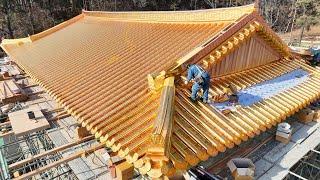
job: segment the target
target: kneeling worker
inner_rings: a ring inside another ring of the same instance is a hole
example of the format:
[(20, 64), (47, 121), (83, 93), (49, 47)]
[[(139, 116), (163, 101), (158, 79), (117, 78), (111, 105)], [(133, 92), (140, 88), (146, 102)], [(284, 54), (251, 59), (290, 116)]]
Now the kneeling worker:
[(203, 94), (202, 99), (204, 103), (209, 103), (208, 97), (210, 82), (210, 77), (209, 73), (204, 70), (203, 69), (203, 68), (198, 65), (187, 65), (188, 72), (187, 79), (184, 84), (188, 84), (192, 79), (193, 81), (192, 91), (191, 98), (191, 99), (194, 103), (197, 99), (197, 95), (198, 91), (202, 88), (203, 90)]

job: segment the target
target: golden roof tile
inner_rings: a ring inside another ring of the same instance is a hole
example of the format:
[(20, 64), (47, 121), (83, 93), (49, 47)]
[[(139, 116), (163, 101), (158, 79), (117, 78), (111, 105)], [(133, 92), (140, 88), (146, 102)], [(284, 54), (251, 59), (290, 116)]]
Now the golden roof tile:
[[(293, 70), (301, 68), (310, 73), (308, 79), (295, 87), (288, 89), (273, 96), (262, 100), (246, 107), (238, 107), (237, 111), (231, 112), (225, 115), (213, 107), (200, 102), (194, 103), (188, 101), (189, 91), (182, 90), (177, 87), (175, 123), (176, 124), (174, 132), (177, 131), (181, 134), (188, 134), (187, 138), (179, 138), (189, 149), (184, 149), (184, 153), (191, 151), (196, 154), (198, 149), (203, 148), (208, 150), (208, 147), (213, 147), (217, 149), (221, 152), (228, 148), (232, 148), (234, 144), (238, 144), (242, 141), (247, 141), (248, 137), (253, 137), (283, 121), (287, 117), (307, 106), (311, 102), (320, 97), (320, 80), (319, 71), (314, 68), (310, 67), (300, 60), (287, 61), (289, 60), (282, 60), (264, 66), (233, 74), (232, 77), (241, 77), (243, 81), (231, 79), (232, 78), (222, 77), (214, 78), (211, 88), (219, 87), (226, 88), (228, 84), (238, 83), (243, 89), (266, 80), (275, 78)], [(249, 77), (269, 75), (267, 79), (251, 79), (250, 83), (243, 79), (243, 74), (249, 74)], [(198, 142), (189, 145), (191, 141)], [(190, 160), (185, 159), (185, 162), (189, 163)], [(207, 153), (215, 157), (216, 153), (211, 154)], [(216, 93), (213, 89), (210, 93)], [(223, 78), (223, 82), (218, 80)], [(181, 155), (185, 158), (186, 154)]]
[[(253, 5), (243, 7), (209, 10), (178, 12), (92, 12), (85, 11), (80, 15), (47, 31), (22, 39), (2, 41), (1, 46), (13, 60), (17, 62), (26, 72), (42, 86), (71, 114), (98, 139), (135, 166), (142, 173), (154, 177), (165, 175), (172, 176), (178, 169), (185, 169), (220, 153), (251, 138), (272, 127), (320, 96), (319, 90), (320, 72), (298, 60), (288, 59), (287, 47), (254, 11)], [(188, 97), (190, 92), (183, 87), (178, 79), (174, 83), (175, 94), (173, 103), (174, 107), (171, 131), (165, 131), (170, 124), (162, 121), (159, 114), (166, 115), (163, 111), (169, 111), (173, 107), (159, 108), (160, 103), (166, 102), (159, 91), (149, 89), (150, 74), (172, 75), (181, 70), (184, 63), (197, 63), (203, 61), (209, 64), (216, 63), (238, 48), (255, 34), (260, 36), (273, 51), (268, 52), (281, 56), (278, 60), (249, 69), (242, 69), (238, 72), (214, 77), (210, 89), (210, 96), (222, 95), (230, 84), (241, 90), (262, 82), (282, 75), (295, 69), (302, 68), (312, 74), (308, 80), (297, 86), (247, 107), (243, 107), (224, 116), (219, 110), (201, 103), (191, 103)], [(166, 159), (160, 156), (162, 149), (157, 147), (152, 136), (155, 132), (155, 127), (159, 127), (156, 133), (167, 136), (164, 148)]]

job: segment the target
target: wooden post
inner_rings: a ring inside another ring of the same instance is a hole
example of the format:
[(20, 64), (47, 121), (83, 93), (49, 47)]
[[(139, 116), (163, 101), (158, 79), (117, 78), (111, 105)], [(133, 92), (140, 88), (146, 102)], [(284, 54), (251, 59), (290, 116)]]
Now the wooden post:
[(278, 125), (276, 135), (276, 140), (281, 142), (285, 144), (288, 144), (290, 142), (292, 130), (291, 126), (287, 123), (281, 123), (279, 124)]
[(296, 114), (296, 116), (300, 122), (306, 123), (311, 122), (314, 118), (314, 113), (315, 115), (314, 111), (309, 108), (304, 108), (306, 109), (303, 109)]
[(118, 180), (122, 180), (133, 179), (134, 171), (134, 169), (133, 164), (129, 163), (125, 161), (125, 162), (122, 163), (116, 166), (116, 179)]
[(78, 138), (81, 139), (90, 135), (90, 134), (85, 127), (77, 127), (76, 129)]

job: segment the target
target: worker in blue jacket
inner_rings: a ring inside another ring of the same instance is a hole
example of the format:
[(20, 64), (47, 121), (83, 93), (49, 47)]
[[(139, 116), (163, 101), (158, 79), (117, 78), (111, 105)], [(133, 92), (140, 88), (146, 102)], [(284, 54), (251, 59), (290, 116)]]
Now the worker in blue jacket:
[(312, 60), (314, 65), (318, 65), (320, 62), (320, 47), (316, 48), (313, 48), (315, 49), (311, 48), (311, 52), (313, 56), (313, 59)]
[(197, 99), (197, 95), (198, 91), (202, 88), (203, 89), (203, 93), (202, 100), (204, 103), (209, 103), (208, 97), (210, 82), (210, 77), (209, 73), (204, 70), (203, 69), (203, 68), (198, 65), (187, 65), (188, 72), (187, 79), (184, 84), (188, 84), (192, 79), (193, 81), (192, 91), (191, 98), (191, 99), (194, 103)]

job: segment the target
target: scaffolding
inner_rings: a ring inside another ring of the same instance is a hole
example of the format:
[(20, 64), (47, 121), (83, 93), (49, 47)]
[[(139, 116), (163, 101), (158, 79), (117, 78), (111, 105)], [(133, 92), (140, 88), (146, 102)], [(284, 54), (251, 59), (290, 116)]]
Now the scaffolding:
[[(14, 178), (14, 174), (24, 174), (35, 170), (39, 168), (63, 158), (59, 152), (43, 157), (39, 159), (35, 159), (21, 166), (12, 168), (10, 167), (13, 163), (21, 161), (27, 158), (31, 157), (49, 150), (55, 148), (55, 146), (53, 142), (48, 135), (48, 132), (45, 130), (36, 132), (22, 136), (15, 136), (14, 133), (6, 136), (0, 137), (0, 162), (1, 168), (0, 175), (1, 179), (10, 179)], [(66, 164), (61, 164), (63, 165), (58, 166), (38, 175), (37, 175), (36, 179), (66, 179), (77, 179), (70, 167)], [(7, 112), (1, 112), (2, 115), (7, 117), (7, 113), (17, 111), (23, 109), (23, 105), (19, 103), (15, 103)], [(9, 122), (8, 124), (0, 127), (1, 130), (9, 131), (13, 130)]]
[[(14, 177), (14, 173), (24, 174), (28, 173), (53, 162), (57, 161), (63, 157), (59, 152), (43, 157), (39, 159), (35, 159), (31, 162), (24, 164), (20, 167), (14, 168), (10, 168), (10, 165), (14, 163), (41, 153), (54, 148), (55, 147), (52, 141), (49, 137), (46, 131), (40, 131), (25, 136), (19, 137), (13, 136), (4, 137), (4, 144), (0, 148), (0, 152), (2, 156), (5, 159), (6, 165), (1, 167), (9, 167), (2, 170), (2, 178), (5, 179), (9, 178), (10, 179)], [(61, 164), (63, 165), (58, 166), (38, 175), (37, 179), (44, 179), (61, 178), (76, 179), (76, 177), (73, 173), (70, 167), (66, 164)], [(6, 173), (9, 177), (4, 177)]]
[[(87, 149), (99, 143), (93, 139), (89, 137), (82, 141), (77, 139), (75, 129), (78, 125), (74, 119), (70, 117), (63, 118), (58, 121), (52, 121), (52, 118), (56, 117), (57, 112), (52, 109), (44, 113), (44, 114), (49, 121), (51, 128), (21, 136), (15, 136), (14, 133), (4, 136), (0, 138), (0, 164), (1, 168), (0, 175), (1, 179), (12, 179), (18, 175), (22, 176), (38, 169), (48, 167), (48, 165), (52, 164), (66, 158), (70, 155), (76, 152)], [(46, 170), (38, 174), (34, 175), (32, 179), (95, 179), (102, 176), (106, 177), (108, 173), (107, 166), (101, 159), (101, 156), (94, 153), (86, 157), (81, 157), (65, 163), (62, 163)], [(19, 104), (19, 106), (16, 105), (11, 108), (9, 112), (20, 110), (27, 107), (27, 106)], [(10, 132), (11, 126), (10, 122), (2, 126), (0, 128)], [(68, 143), (73, 145), (69, 147)]]
[(316, 180), (320, 179), (320, 143), (317, 147), (311, 150), (302, 158), (292, 167), (290, 169), (288, 175), (283, 179), (286, 180)]
[[(108, 166), (102, 156), (106, 152), (110, 151), (102, 147), (96, 154), (96, 149), (91, 149), (100, 144), (93, 137), (77, 138), (76, 128), (80, 124), (62, 108), (36, 83), (30, 77), (23, 75), (17, 75), (13, 77), (21, 86), (28, 96), (28, 100), (23, 102), (10, 103), (5, 105), (0, 102), (0, 179), (12, 179), (16, 177), (30, 179), (97, 179), (97, 177), (105, 179), (109, 176)], [(38, 106), (50, 125), (50, 128), (31, 133), (31, 131), (21, 135), (15, 134), (10, 119), (8, 122), (8, 113), (23, 110), (31, 106)], [(85, 154), (86, 157), (76, 156), (82, 153), (91, 150), (90, 153)], [(73, 159), (68, 158), (73, 155)], [(0, 61), (0, 68), (2, 67)]]

